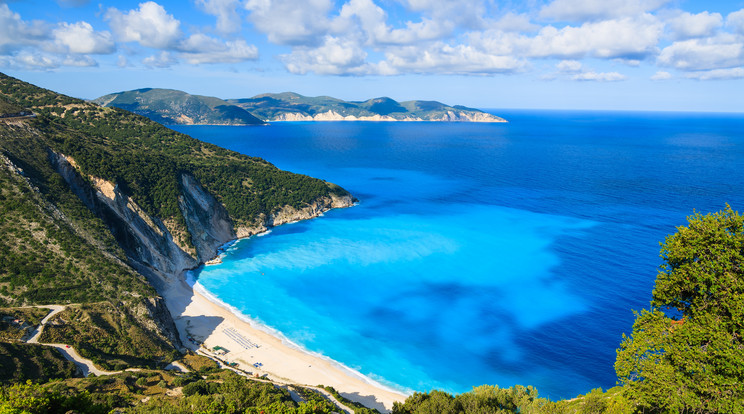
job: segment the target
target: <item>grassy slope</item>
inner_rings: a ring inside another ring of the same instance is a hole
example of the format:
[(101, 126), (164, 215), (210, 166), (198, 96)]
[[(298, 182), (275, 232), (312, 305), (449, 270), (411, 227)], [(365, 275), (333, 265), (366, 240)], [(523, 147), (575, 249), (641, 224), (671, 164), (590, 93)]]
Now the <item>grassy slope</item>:
[(111, 94), (97, 98), (92, 102), (107, 106), (113, 106), (140, 114), (163, 124), (215, 124), (248, 125), (262, 124), (262, 121), (243, 109), (218, 98), (188, 94), (178, 90), (148, 88)]

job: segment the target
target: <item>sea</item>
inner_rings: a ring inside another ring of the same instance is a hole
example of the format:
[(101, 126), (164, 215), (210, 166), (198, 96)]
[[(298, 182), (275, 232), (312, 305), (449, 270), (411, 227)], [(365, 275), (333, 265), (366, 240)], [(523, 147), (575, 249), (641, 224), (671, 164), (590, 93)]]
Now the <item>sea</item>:
[(289, 122), (258, 126), (176, 126), (172, 128), (219, 146), (264, 159), (281, 168), (339, 184), (360, 200), (355, 207), (330, 211), (319, 218), (273, 228), (268, 234), (237, 241), (224, 251), (222, 264), (202, 267), (194, 273), (199, 287), (293, 345), (335, 361), (389, 387), (408, 392), (438, 389), (453, 393), (466, 392), (479, 385), (533, 385), (544, 398), (570, 398), (600, 387), (606, 389), (616, 385), (615, 356), (624, 334), (630, 335), (635, 312), (648, 307), (660, 263), (660, 244), (693, 214), (719, 211), (728, 205), (741, 212), (744, 208), (744, 114), (639, 112), (490, 110), (510, 122), (501, 124), (417, 122)]

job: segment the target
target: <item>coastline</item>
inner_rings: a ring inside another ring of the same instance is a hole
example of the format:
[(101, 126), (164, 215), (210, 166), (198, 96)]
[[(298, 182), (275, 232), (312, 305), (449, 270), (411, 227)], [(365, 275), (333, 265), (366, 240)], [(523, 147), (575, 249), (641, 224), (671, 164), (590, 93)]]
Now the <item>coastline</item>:
[[(193, 288), (186, 283), (187, 270), (178, 275), (175, 283), (169, 283), (163, 296), (185, 346), (193, 351), (206, 348), (211, 351), (216, 347), (225, 348), (227, 353), (217, 356), (223, 361), (237, 364), (236, 368), (258, 376), (265, 375), (274, 382), (312, 386), (322, 385), (334, 387), (344, 397), (384, 412), (391, 410), (394, 401), (405, 401), (406, 395), (377, 383), (331, 359), (306, 351), (271, 333), (269, 328), (261, 328), (243, 319), (225, 305), (197, 286)], [(189, 341), (189, 337), (194, 339), (196, 343)], [(253, 364), (262, 364), (257, 367)]]

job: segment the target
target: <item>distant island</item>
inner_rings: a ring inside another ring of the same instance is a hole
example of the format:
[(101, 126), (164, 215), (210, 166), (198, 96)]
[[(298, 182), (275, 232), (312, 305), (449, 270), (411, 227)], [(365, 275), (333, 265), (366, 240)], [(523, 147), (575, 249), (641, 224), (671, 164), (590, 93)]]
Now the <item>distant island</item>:
[(507, 122), (502, 118), (476, 109), (458, 105), (451, 106), (435, 101), (412, 101), (398, 102), (390, 98), (383, 97), (360, 101), (346, 101), (328, 96), (308, 97), (292, 92), (258, 95), (251, 98), (223, 100), (215, 97), (192, 95), (182, 91), (167, 89), (147, 88), (110, 94), (94, 99), (93, 102), (103, 106), (113, 106), (142, 115), (162, 124), (203, 125), (255, 125), (269, 122), (292, 121), (428, 121), (451, 122)]

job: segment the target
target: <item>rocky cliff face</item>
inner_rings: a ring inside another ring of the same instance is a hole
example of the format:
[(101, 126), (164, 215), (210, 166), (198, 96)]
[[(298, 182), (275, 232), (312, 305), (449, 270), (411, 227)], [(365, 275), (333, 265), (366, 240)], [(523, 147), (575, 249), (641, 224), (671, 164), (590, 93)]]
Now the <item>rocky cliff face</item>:
[[(262, 217), (252, 225), (235, 226), (225, 208), (189, 174), (182, 174), (180, 178), (181, 192), (178, 202), (186, 224), (187, 239), (182, 238), (177, 225), (164, 223), (160, 219), (150, 216), (133, 200), (125, 194), (113, 183), (97, 177), (84, 176), (74, 159), (57, 152), (49, 151), (49, 159), (53, 167), (64, 179), (73, 191), (93, 213), (103, 220), (126, 253), (132, 266), (147, 277), (150, 282), (160, 293), (171, 283), (177, 283), (181, 273), (215, 257), (220, 246), (239, 237), (246, 237), (265, 231), (274, 226), (316, 217), (331, 209), (352, 206), (355, 200), (350, 196), (339, 197), (334, 195), (322, 198), (301, 209), (286, 206), (267, 217)], [(162, 298), (148, 298), (132, 309), (138, 322), (177, 347), (181, 344), (171, 315)]]
[(271, 122), (298, 121), (389, 121), (393, 122), (398, 121), (402, 122), (411, 121), (428, 121), (451, 122), (474, 122), (497, 123), (507, 122), (504, 119), (487, 113), (461, 110), (459, 111), (448, 111), (441, 115), (428, 118), (423, 118), (416, 116), (394, 117), (387, 115), (358, 116), (350, 115), (343, 115), (331, 110), (316, 114), (312, 116), (296, 112), (284, 112), (269, 120)]
[(175, 242), (170, 232), (161, 220), (149, 216), (145, 211), (118, 188), (115, 184), (97, 177), (83, 177), (78, 169), (74, 160), (62, 154), (50, 152), (50, 160), (57, 171), (89, 209), (104, 221), (128, 256), (137, 266), (139, 270), (148, 269), (162, 280), (153, 279), (151, 274), (146, 274), (158, 290), (162, 284), (170, 276), (197, 265), (198, 261)]
[(316, 217), (331, 209), (351, 206), (355, 202), (351, 196), (340, 197), (335, 195), (321, 198), (301, 209), (286, 206), (267, 217), (262, 217), (252, 225), (235, 226), (224, 207), (190, 175), (182, 174), (180, 178), (182, 189), (178, 202), (186, 223), (190, 244), (173, 235), (179, 230), (174, 226), (164, 224), (160, 219), (150, 216), (135, 202), (111, 182), (95, 177), (83, 177), (74, 160), (62, 154), (50, 152), (50, 159), (53, 165), (86, 206), (106, 223), (129, 257), (140, 270), (149, 271), (159, 278), (150, 281), (159, 290), (175, 276), (215, 257), (219, 246), (237, 238), (248, 237), (278, 225)]
[(194, 177), (187, 174), (181, 174), (181, 181), (183, 192), (179, 199), (179, 206), (184, 217), (191, 237), (191, 241), (196, 251), (196, 258), (198, 262), (204, 262), (214, 257), (219, 246), (237, 237), (230, 218), (224, 207), (210, 194), (204, 190)]

